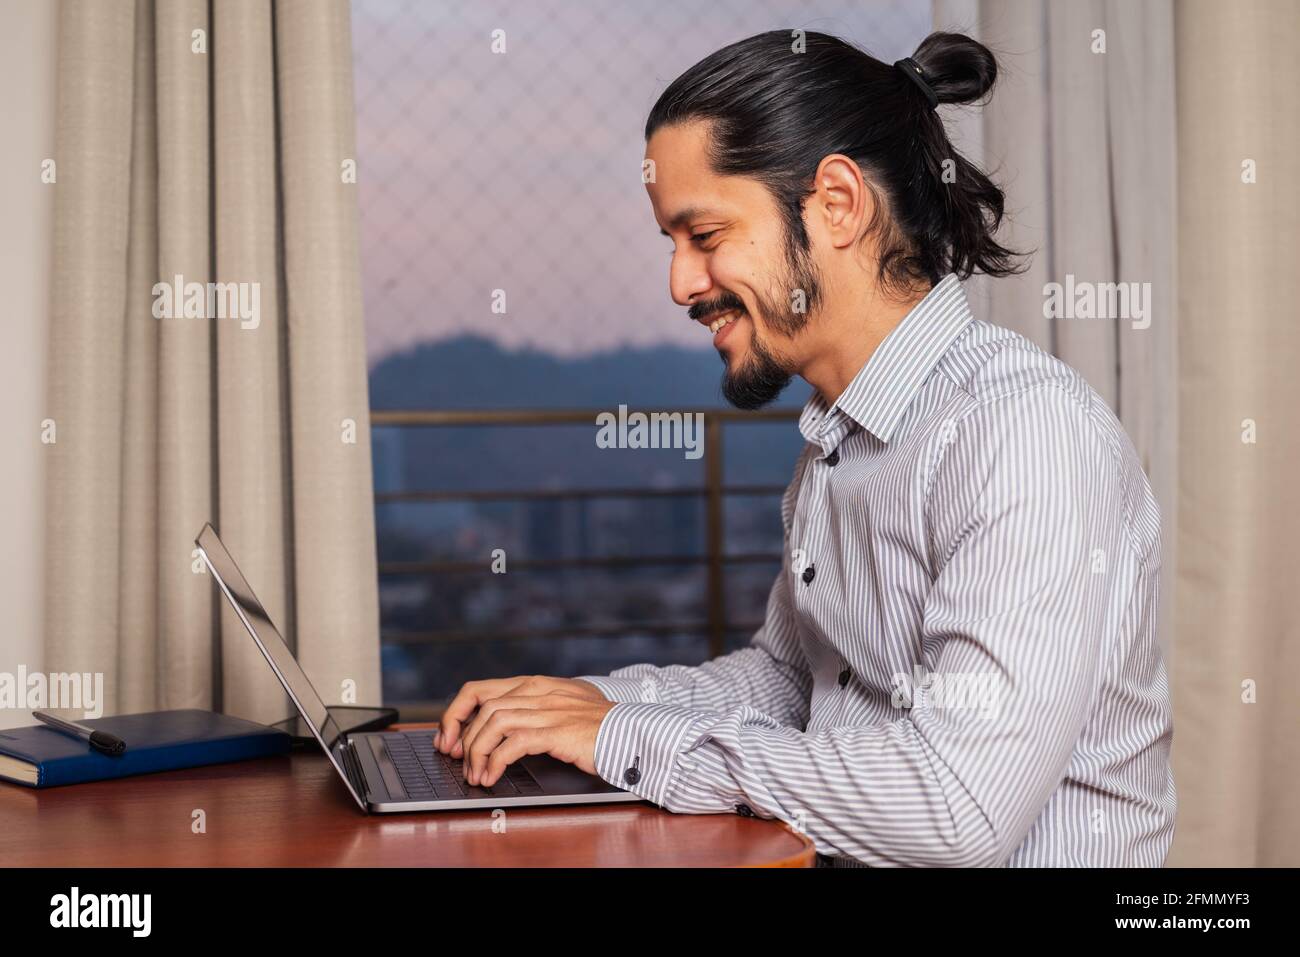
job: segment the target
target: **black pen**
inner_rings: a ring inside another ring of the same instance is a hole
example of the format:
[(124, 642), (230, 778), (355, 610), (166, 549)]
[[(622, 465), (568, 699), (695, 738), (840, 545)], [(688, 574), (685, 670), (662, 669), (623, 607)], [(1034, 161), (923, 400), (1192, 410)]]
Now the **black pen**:
[(107, 732), (96, 730), (78, 723), (59, 718), (46, 712), (34, 711), (32, 716), (56, 730), (87, 741), (91, 748), (104, 754), (115, 757), (125, 753), (126, 743), (116, 736)]

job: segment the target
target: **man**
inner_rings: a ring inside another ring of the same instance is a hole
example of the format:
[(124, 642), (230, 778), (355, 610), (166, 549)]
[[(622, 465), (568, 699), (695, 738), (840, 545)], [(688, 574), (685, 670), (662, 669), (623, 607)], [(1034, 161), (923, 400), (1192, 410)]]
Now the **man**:
[(723, 394), (744, 409), (767, 404), (797, 373), (815, 388), (798, 424), (807, 442), (781, 505), (786, 548), (761, 627), (747, 648), (695, 667), (637, 665), (580, 679), (527, 676), (466, 683), (445, 712), (438, 747), (465, 760), (469, 783), (489, 786), (521, 755), (546, 752), (674, 811), (780, 818), (811, 838), (823, 863), (883, 865), (1160, 865), (1172, 838), (1175, 795), (1169, 761), (1172, 729), (1165, 671), (1156, 640), (1160, 515), (1133, 448), (1113, 414), (1077, 373), (1016, 334), (972, 318), (959, 280), (977, 271), (1000, 277), (1015, 271), (1015, 254), (996, 243), (1002, 191), (950, 147), (935, 105), (979, 100), (992, 86), (997, 67), (986, 49), (965, 37), (933, 33), (910, 58), (889, 67), (831, 36), (774, 32), (753, 37), (713, 54), (669, 85), (646, 123), (647, 192), (662, 232), (673, 240), (670, 294), (710, 331), (725, 364)]

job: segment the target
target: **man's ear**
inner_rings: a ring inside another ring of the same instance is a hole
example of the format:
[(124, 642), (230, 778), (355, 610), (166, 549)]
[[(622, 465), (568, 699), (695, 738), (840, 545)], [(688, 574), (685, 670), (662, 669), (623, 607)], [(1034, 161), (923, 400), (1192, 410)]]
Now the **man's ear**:
[(863, 234), (870, 230), (881, 210), (874, 186), (865, 179), (857, 163), (843, 154), (830, 154), (820, 162), (815, 179), (815, 191), (808, 206), (811, 215), (819, 217), (819, 229), (833, 248), (845, 248), (854, 245)]

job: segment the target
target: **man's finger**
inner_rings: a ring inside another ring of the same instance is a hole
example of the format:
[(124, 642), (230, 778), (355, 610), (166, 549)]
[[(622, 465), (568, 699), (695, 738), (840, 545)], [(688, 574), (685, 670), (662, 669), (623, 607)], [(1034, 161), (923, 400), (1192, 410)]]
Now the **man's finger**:
[(492, 787), (504, 773), (506, 767), (529, 755), (550, 753), (553, 726), (535, 727), (519, 728), (509, 735), (492, 753), (485, 769), (482, 779), (484, 787)]
[(473, 772), (482, 771), (486, 763), (486, 755), (500, 742), (500, 737), (483, 737), (488, 727), (499, 727), (494, 719), (511, 711), (535, 711), (546, 705), (546, 694), (507, 694), (501, 697), (485, 702), (464, 732), (464, 764), (461, 768), (468, 783), (474, 784)]
[(482, 783), (487, 766), (494, 752), (514, 735), (528, 728), (536, 728), (553, 720), (548, 714), (536, 709), (504, 708), (497, 711), (484, 726), (467, 752), (466, 764), (467, 783), (477, 786)]
[(522, 680), (517, 678), (506, 678), (466, 682), (445, 710), (440, 722), (439, 749), (444, 753), (450, 753), (455, 745), (459, 742), (464, 724), (483, 703), (507, 693)]

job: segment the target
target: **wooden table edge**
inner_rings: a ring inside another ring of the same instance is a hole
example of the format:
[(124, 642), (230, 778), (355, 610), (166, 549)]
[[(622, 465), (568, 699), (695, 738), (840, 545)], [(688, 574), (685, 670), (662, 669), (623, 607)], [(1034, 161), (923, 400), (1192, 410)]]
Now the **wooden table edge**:
[[(816, 856), (815, 845), (806, 835), (793, 829), (789, 824), (782, 822), (781, 827), (802, 844), (802, 849), (793, 855), (781, 859), (760, 864), (746, 865), (732, 865), (737, 868), (751, 869), (794, 868), (815, 868)], [(390, 726), (390, 731), (435, 729), (439, 726), (439, 722), (399, 722)]]

